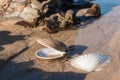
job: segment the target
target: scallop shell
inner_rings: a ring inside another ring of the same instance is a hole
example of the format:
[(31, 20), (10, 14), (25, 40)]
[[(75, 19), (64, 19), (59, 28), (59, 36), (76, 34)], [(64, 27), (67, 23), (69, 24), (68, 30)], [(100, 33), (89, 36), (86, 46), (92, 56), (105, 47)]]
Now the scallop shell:
[(38, 39), (37, 42), (46, 47), (51, 48), (64, 52), (68, 50), (68, 47), (62, 42), (58, 40), (52, 38), (52, 37), (48, 37), (50, 38)]
[(95, 71), (99, 71), (100, 70), (105, 66), (111, 61), (110, 57), (104, 54), (98, 54), (94, 53), (96, 54), (92, 53), (91, 54), (87, 54), (75, 57), (72, 59), (71, 60), (71, 65), (76, 68), (87, 72)]
[(62, 52), (55, 49), (49, 48), (43, 48), (41, 49), (36, 51), (35, 54), (38, 58), (43, 59), (54, 59), (59, 58), (64, 56), (65, 52)]

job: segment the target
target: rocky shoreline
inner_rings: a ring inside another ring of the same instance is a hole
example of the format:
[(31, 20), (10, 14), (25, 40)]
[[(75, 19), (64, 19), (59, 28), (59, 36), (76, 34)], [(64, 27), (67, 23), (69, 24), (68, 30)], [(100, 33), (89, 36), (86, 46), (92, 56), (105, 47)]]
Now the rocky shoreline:
[[(16, 22), (16, 25), (21, 25), (25, 27), (31, 27), (29, 28), (38, 27), (43, 27), (41, 28), (49, 33), (53, 33), (58, 32), (64, 30), (71, 30), (76, 29), (87, 23), (87, 20), (89, 23), (89, 20), (93, 20), (98, 17), (100, 17), (101, 13), (100, 6), (97, 4), (92, 3), (89, 1), (79, 3), (81, 4), (76, 4), (71, 0), (72, 1), (60, 0), (21, 0), (23, 1), (15, 0), (2, 0), (0, 6), (0, 15), (1, 19), (5, 20), (8, 19), (14, 19), (16, 18), (18, 22)], [(85, 4), (82, 4), (83, 3)]]
[[(120, 62), (119, 64), (120, 58), (119, 50), (120, 42), (120, 27), (119, 29), (120, 23), (120, 6), (119, 6), (117, 7), (116, 7), (111, 11), (107, 14), (103, 16), (99, 19), (86, 26), (82, 29), (74, 30), (61, 31), (57, 33), (53, 34), (49, 34), (44, 31), (40, 31), (40, 27), (34, 28), (23, 28), (25, 27), (18, 25), (14, 24), (18, 21), (14, 20), (10, 20), (4, 21), (0, 23), (0, 80), (10, 80), (8, 79), (15, 80), (117, 80), (120, 78), (119, 73), (120, 75)], [(108, 55), (112, 58), (112, 62), (101, 71), (96, 72), (86, 73), (82, 71), (80, 71), (74, 68), (70, 65), (69, 59), (64, 58), (55, 60), (44, 60), (38, 59), (35, 55), (35, 51), (44, 47), (42, 46), (36, 42), (37, 39), (46, 37), (50, 35), (56, 39), (60, 40), (67, 44), (69, 46), (76, 46), (74, 51), (72, 52), (71, 57), (73, 56), (90, 53), (94, 52), (97, 53), (104, 53)]]

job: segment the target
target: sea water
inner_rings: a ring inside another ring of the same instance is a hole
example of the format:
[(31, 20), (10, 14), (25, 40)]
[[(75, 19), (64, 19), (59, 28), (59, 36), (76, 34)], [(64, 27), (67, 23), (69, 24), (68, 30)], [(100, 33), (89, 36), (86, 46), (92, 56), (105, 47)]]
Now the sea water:
[(112, 7), (120, 6), (120, 0), (95, 0), (94, 3), (96, 3), (100, 5), (102, 14), (106, 14), (112, 10), (114, 8)]

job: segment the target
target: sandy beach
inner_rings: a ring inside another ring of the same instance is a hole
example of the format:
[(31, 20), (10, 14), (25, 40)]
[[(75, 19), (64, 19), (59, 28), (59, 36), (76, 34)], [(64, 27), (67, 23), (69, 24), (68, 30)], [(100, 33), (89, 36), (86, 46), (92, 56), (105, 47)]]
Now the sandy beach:
[[(17, 21), (15, 20), (7, 20), (0, 23), (0, 80), (51, 80), (119, 80), (120, 78), (120, 48), (119, 50), (120, 44), (120, 6), (116, 7), (114, 7), (111, 11), (104, 15), (99, 19), (90, 24), (89, 24), (82, 29), (74, 30), (61, 31), (57, 33), (53, 34), (49, 34), (44, 31), (41, 31), (39, 27), (35, 28), (25, 28), (22, 26), (15, 25), (13, 24)], [(70, 57), (83, 54), (92, 53), (102, 53), (106, 54), (110, 56), (112, 60), (111, 63), (106, 66), (102, 71), (86, 73), (84, 72), (76, 69), (70, 65), (70, 63), (69, 59), (65, 58), (58, 59), (54, 60), (44, 60), (38, 59), (35, 55), (35, 51), (39, 49), (44, 48), (44, 46), (40, 45), (36, 40), (40, 38), (44, 38), (49, 36), (49, 35), (56, 39), (57, 39), (65, 43), (68, 47), (71, 46), (75, 46), (75, 49), (71, 52)]]

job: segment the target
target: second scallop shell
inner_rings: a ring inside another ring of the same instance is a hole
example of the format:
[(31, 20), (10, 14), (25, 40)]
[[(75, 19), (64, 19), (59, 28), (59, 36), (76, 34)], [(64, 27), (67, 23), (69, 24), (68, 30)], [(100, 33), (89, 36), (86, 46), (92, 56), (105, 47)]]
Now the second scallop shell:
[(87, 54), (75, 57), (72, 59), (71, 60), (71, 65), (76, 68), (84, 71), (89, 72), (100, 70), (105, 66), (111, 61), (110, 57), (104, 54), (98, 54), (94, 53), (96, 54), (92, 53), (91, 54)]

